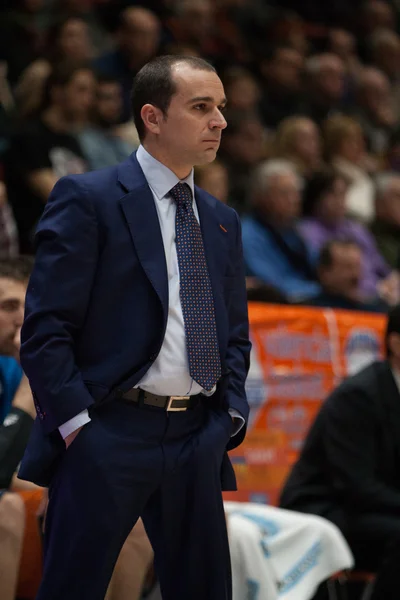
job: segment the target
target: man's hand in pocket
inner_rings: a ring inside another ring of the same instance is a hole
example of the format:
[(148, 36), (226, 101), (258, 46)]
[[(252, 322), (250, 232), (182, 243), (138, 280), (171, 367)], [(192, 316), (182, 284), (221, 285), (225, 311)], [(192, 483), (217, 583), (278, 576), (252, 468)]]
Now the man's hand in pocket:
[(65, 441), (66, 448), (68, 449), (71, 444), (77, 436), (81, 430), (84, 426), (84, 425), (80, 427), (67, 436), (64, 441)]

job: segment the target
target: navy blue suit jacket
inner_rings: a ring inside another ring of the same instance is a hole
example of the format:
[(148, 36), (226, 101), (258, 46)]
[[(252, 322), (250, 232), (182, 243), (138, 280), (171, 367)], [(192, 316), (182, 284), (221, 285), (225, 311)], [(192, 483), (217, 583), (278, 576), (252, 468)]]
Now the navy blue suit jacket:
[[(168, 287), (166, 262), (160, 227), (153, 196), (135, 155), (114, 167), (81, 175), (64, 177), (56, 185), (49, 199), (36, 233), (36, 261), (27, 291), (25, 320), (22, 330), (21, 364), (29, 379), (34, 397), (37, 414), (31, 437), (19, 472), (20, 477), (46, 486), (50, 481), (59, 457), (66, 448), (57, 427), (95, 403), (105, 401), (132, 388), (143, 376), (155, 360), (162, 345), (168, 316)], [(222, 374), (212, 401), (218, 406), (237, 409), (247, 421), (248, 411), (244, 385), (248, 368), (250, 348), (240, 222), (235, 212), (196, 186), (195, 192), (209, 272), (213, 289)], [(240, 444), (246, 434), (244, 428), (231, 439), (228, 449)]]

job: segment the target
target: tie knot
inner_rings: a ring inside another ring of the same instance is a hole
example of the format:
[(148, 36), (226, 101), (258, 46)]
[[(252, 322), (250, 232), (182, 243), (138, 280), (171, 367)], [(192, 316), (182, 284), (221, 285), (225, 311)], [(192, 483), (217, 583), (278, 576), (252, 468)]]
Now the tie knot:
[(169, 191), (174, 200), (177, 204), (186, 205), (192, 205), (192, 192), (190, 186), (186, 183), (178, 183)]

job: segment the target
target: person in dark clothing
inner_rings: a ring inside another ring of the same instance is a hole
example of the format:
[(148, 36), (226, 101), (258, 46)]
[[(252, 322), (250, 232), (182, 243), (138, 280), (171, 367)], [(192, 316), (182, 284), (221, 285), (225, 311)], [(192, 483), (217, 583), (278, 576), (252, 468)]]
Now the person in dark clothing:
[(285, 484), (280, 499), (280, 506), (284, 508), (323, 516), (336, 524), (346, 537), (354, 555), (357, 567), (378, 572), (371, 600), (398, 600), (398, 568), (400, 553), (400, 321), (400, 304), (390, 310), (386, 332), (387, 360), (374, 362), (339, 385), (325, 401), (305, 441), (304, 447)]

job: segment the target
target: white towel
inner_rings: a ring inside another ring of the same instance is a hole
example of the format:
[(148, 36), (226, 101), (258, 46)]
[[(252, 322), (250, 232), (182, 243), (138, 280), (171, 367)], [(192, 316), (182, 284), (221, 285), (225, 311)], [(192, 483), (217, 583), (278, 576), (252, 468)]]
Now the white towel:
[(352, 567), (354, 562), (350, 549), (338, 528), (323, 518), (252, 503), (225, 502), (225, 510), (228, 517), (228, 526), (233, 578), (233, 600), (309, 600), (314, 594), (320, 583), (338, 571)]

